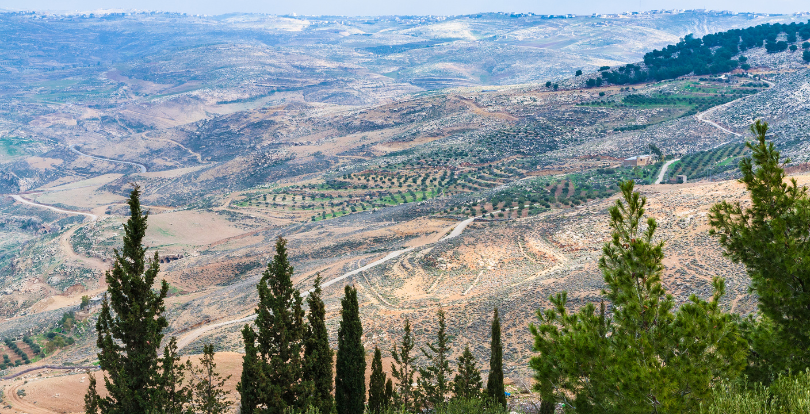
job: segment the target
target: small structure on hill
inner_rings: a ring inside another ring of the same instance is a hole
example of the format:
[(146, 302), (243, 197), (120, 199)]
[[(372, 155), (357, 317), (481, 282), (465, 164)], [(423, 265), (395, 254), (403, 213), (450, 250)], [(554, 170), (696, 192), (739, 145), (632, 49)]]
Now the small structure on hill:
[(646, 154), (642, 155), (639, 155), (624, 159), (622, 163), (623, 166), (633, 166), (631, 167), (640, 166), (644, 166), (652, 164), (653, 160), (653, 156)]
[(679, 184), (683, 184), (687, 183), (687, 176), (685, 175), (677, 175), (676, 178), (677, 180), (675, 181)]

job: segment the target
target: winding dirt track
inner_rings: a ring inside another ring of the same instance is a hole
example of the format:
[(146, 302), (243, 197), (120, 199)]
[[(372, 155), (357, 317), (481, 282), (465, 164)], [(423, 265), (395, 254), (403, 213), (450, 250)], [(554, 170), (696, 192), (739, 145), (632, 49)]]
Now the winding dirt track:
[(93, 268), (102, 272), (102, 273), (110, 269), (110, 265), (99, 259), (94, 257), (89, 257), (78, 254), (73, 248), (70, 242), (70, 238), (80, 226), (74, 226), (60, 236), (59, 245), (67, 257), (76, 261), (80, 261)]
[(37, 207), (48, 209), (56, 212), (68, 214), (75, 214), (82, 215), (88, 217), (93, 221), (97, 220), (97, 215), (90, 213), (78, 211), (70, 210), (63, 209), (43, 204), (38, 203), (34, 201), (27, 199), (18, 194), (10, 195), (14, 200), (25, 204)]
[(140, 173), (144, 173), (148, 171), (145, 165), (133, 162), (119, 160), (102, 157), (88, 154), (82, 152), (72, 146), (68, 148), (73, 152), (81, 156), (92, 158), (98, 160), (129, 165), (134, 166), (138, 168)]
[(155, 138), (147, 136), (146, 131), (140, 135), (144, 140), (162, 141), (179, 147), (195, 157), (200, 164), (204, 164), (209, 163), (203, 160), (201, 154), (194, 151), (180, 143), (171, 139), (161, 138)]
[[(191, 343), (205, 333), (218, 328), (238, 323), (247, 322), (256, 319), (257, 315), (253, 314), (245, 317), (207, 325), (197, 328), (185, 334), (178, 339), (177, 346), (178, 351)], [(417, 248), (417, 246), (389, 252), (385, 257), (323, 283), (321, 288), (325, 288), (341, 281), (396, 258)], [(438, 241), (442, 241), (454, 238), (460, 235), (477, 217), (472, 217), (461, 222), (447, 235)], [(312, 290), (308, 290), (302, 293), (302, 297), (306, 297)], [(426, 243), (418, 247), (424, 247), (434, 243)]]

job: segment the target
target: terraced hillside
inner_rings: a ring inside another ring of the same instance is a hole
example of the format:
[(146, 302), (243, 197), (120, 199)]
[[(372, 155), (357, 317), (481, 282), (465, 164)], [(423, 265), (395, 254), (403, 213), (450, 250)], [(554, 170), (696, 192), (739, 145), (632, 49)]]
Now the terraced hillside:
[[(676, 42), (686, 33), (774, 22), (802, 21), (807, 16), (726, 16), (698, 12), (602, 18), (547, 19), (536, 16), (485, 15), (401, 20), (233, 16), (204, 18), (151, 14), (97, 18), (4, 14), (0, 18), (15, 31), (8, 44), (21, 44), (44, 34), (41, 25), (86, 41), (82, 54), (41, 46), (40, 54), (21, 56), (4, 44), (5, 62), (26, 62), (30, 71), (15, 65), (0, 75), (0, 189), (9, 196), (0, 199), (0, 315), (8, 319), (0, 329), (0, 338), (38, 341), (44, 362), (94, 363), (93, 323), (114, 249), (119, 247), (127, 210), (124, 202), (133, 182), (141, 185), (150, 212), (147, 245), (159, 254), (162, 273), (170, 285), (168, 334), (179, 337), (185, 354), (197, 353), (205, 342), (217, 343), (217, 350), (241, 351), (238, 330), (250, 320), (256, 300), (255, 282), (272, 255), (272, 242), (280, 235), (288, 238), (298, 286), (306, 291), (319, 272), (325, 279), (329, 330), (336, 330), (339, 295), (345, 282), (359, 287), (366, 342), (387, 349), (406, 318), (412, 319), (417, 335), (425, 332), (437, 306), (446, 309), (455, 352), (470, 343), (479, 361), (485, 360), (488, 316), (496, 305), (504, 316), (508, 376), (523, 378), (530, 349), (526, 327), (551, 294), (567, 289), (574, 306), (597, 300), (603, 282), (595, 264), (608, 233), (606, 213), (620, 181), (634, 179), (651, 201), (649, 212), (659, 220), (667, 254), (666, 286), (681, 303), (692, 293), (708, 296), (713, 274), (727, 278), (726, 307), (744, 315), (754, 310), (744, 271), (726, 261), (707, 230), (705, 214), (713, 202), (746, 196), (733, 179), (751, 121), (762, 118), (773, 125), (775, 143), (796, 162), (788, 167), (805, 183), (809, 71), (800, 54), (755, 47), (743, 51), (749, 69), (715, 75), (695, 74), (659, 81), (588, 86), (588, 79), (605, 79), (599, 66), (639, 65), (644, 52)], [(134, 26), (161, 27), (140, 40)], [(674, 175), (687, 175), (689, 185), (666, 185)], [(582, 62), (583, 76), (569, 75), (572, 61)], [(115, 29), (132, 44), (101, 36)], [(503, 58), (495, 64), (481, 57), (495, 51)], [(163, 39), (186, 32), (172, 48)], [(96, 40), (81, 37), (90, 30), (103, 34)], [(78, 308), (83, 297), (94, 298), (81, 313)], [(651, 155), (635, 166), (629, 157)]]

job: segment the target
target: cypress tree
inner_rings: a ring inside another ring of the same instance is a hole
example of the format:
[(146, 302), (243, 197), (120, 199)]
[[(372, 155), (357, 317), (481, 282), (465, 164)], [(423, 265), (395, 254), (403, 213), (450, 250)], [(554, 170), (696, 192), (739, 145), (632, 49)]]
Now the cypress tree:
[(186, 405), (191, 401), (191, 391), (188, 386), (184, 385), (186, 367), (179, 361), (180, 359), (177, 350), (176, 337), (171, 337), (168, 345), (164, 349), (164, 354), (161, 363), (160, 391), (159, 398), (163, 413), (168, 414), (184, 414)]
[(414, 367), (415, 357), (411, 356), (411, 352), (415, 346), (411, 331), (409, 320), (406, 319), (401, 345), (398, 352), (395, 344), (392, 350), (392, 356), (394, 360), (392, 364), (392, 375), (398, 382), (398, 392), (395, 392), (395, 402), (407, 411), (414, 408), (414, 397), (412, 387), (415, 371)]
[(98, 413), (100, 408), (99, 405), (100, 397), (97, 392), (97, 385), (96, 379), (94, 375), (88, 371), (86, 373), (89, 378), (89, 386), (88, 391), (84, 397), (85, 409), (85, 414), (94, 414)]
[(385, 394), (386, 408), (391, 406), (395, 400), (396, 398), (392, 381), (389, 377), (386, 381), (385, 388)]
[(797, 372), (810, 367), (810, 256), (810, 198), (806, 187), (798, 186), (795, 179), (787, 180), (783, 165), (780, 152), (765, 139), (769, 125), (758, 120), (750, 129), (757, 137), (757, 142), (745, 143), (753, 155), (740, 161), (741, 180), (751, 195), (751, 206), (746, 208), (739, 202), (722, 202), (712, 207), (709, 217), (712, 230), (726, 250), (726, 255), (736, 262), (744, 264), (751, 279), (751, 288), (757, 295), (761, 317), (759, 321), (749, 319), (744, 326), (751, 345), (751, 360), (747, 370), (749, 378), (767, 383), (776, 379), (780, 373), (790, 370)]
[(333, 352), (329, 345), (328, 333), (325, 322), (325, 306), (321, 296), (322, 292), (320, 286), (322, 279), (318, 274), (314, 284), (314, 288), (307, 298), (309, 309), (305, 349), (305, 367), (304, 380), (313, 383), (313, 393), (310, 400), (310, 405), (319, 409), (321, 413), (331, 413), (335, 401), (332, 395), (333, 387)]
[(475, 399), (481, 397), (482, 380), (480, 372), (476, 366), (475, 359), (468, 345), (458, 360), (458, 372), (453, 381), (454, 398), (465, 400)]
[(445, 313), (441, 309), (437, 312), (439, 329), (438, 330), (435, 344), (428, 344), (429, 351), (424, 349), (421, 350), (424, 356), (430, 361), (430, 365), (419, 369), (418, 387), (421, 404), (428, 408), (434, 408), (443, 403), (446, 396), (450, 390), (450, 370), (448, 356), (450, 351), (446, 332)]
[(338, 331), (338, 346), (336, 362), (335, 395), (335, 403), (338, 414), (364, 414), (366, 392), (365, 383), (365, 352), (362, 342), (362, 326), (359, 313), (359, 307), (356, 288), (346, 285), (345, 290), (345, 296), (342, 300), (342, 319)]
[(199, 367), (192, 367), (190, 361), (187, 361), (187, 368), (192, 374), (192, 381), (191, 388), (193, 392), (192, 404), (192, 412), (202, 414), (222, 414), (230, 411), (229, 408), (232, 403), (226, 399), (230, 392), (224, 390), (224, 384), (231, 376), (223, 378), (216, 371), (216, 364), (214, 360), (213, 344), (205, 344), (203, 350), (204, 350)]
[(163, 314), (165, 309), (164, 301), (169, 289), (168, 283), (163, 279), (159, 292), (154, 292), (152, 288), (159, 271), (158, 255), (156, 251), (151, 261), (146, 259), (146, 249), (143, 244), (147, 226), (148, 213), (142, 211), (139, 199), (141, 189), (135, 185), (128, 201), (130, 217), (124, 227), (123, 250), (114, 250), (115, 260), (112, 270), (106, 272), (105, 279), (108, 287), (96, 325), (98, 334), (97, 345), (100, 349), (98, 356), (100, 368), (105, 372), (104, 380), (108, 396), (101, 399), (92, 387), (87, 394), (87, 409), (100, 409), (102, 413), (147, 413), (161, 410), (161, 388), (159, 368), (160, 364), (158, 350), (163, 337), (162, 330), (169, 325)]
[(504, 385), (504, 378), (502, 361), (503, 357), (503, 352), (501, 338), (501, 330), (498, 309), (495, 307), (491, 331), (491, 346), (490, 369), (487, 382), (487, 393), (490, 398), (504, 407), (506, 407), (506, 401)]
[(368, 412), (372, 413), (380, 413), (389, 406), (386, 393), (386, 376), (383, 370), (381, 353), (378, 347), (376, 345), (371, 367), (372, 371), (370, 376), (369, 387)]
[(279, 237), (275, 246), (276, 252), (258, 284), (259, 303), (256, 309), (257, 318), (255, 323), (259, 331), (255, 333), (248, 325), (243, 331), (247, 361), (249, 352), (253, 352), (251, 339), (255, 339), (255, 347), (258, 354), (256, 361), (250, 361), (262, 375), (242, 375), (241, 387), (249, 394), (247, 402), (243, 401), (243, 409), (251, 412), (260, 406), (267, 407), (261, 412), (272, 413), (282, 413), (289, 408), (302, 409), (307, 407), (309, 398), (312, 393), (312, 384), (303, 379), (304, 367), (303, 361), (304, 345), (304, 314), (300, 292), (292, 286), (292, 277), (294, 270), (288, 261), (285, 238)]
[(237, 390), (240, 394), (240, 408), (239, 412), (242, 414), (252, 414), (256, 412), (262, 398), (262, 391), (265, 387), (266, 380), (261, 366), (261, 362), (256, 345), (256, 335), (254, 331), (250, 326), (246, 324), (242, 331), (243, 338), (245, 346), (245, 354), (243, 357), (241, 380), (237, 385)]

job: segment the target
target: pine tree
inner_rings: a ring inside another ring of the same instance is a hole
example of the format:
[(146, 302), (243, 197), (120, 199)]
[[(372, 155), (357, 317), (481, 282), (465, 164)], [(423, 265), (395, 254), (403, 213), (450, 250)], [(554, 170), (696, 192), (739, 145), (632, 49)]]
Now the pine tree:
[(310, 405), (319, 409), (321, 413), (331, 413), (334, 404), (333, 389), (333, 352), (329, 345), (328, 333), (325, 322), (326, 313), (320, 285), (322, 280), (318, 274), (315, 281), (314, 286), (307, 299), (309, 310), (305, 349), (305, 365), (304, 380), (313, 383), (313, 394), (310, 401)]
[(286, 240), (279, 236), (275, 246), (276, 251), (273, 261), (269, 263), (258, 284), (259, 304), (256, 311), (257, 345), (261, 360), (260, 364), (265, 380), (261, 395), (260, 404), (266, 404), (266, 413), (282, 413), (289, 407), (301, 409), (308, 406), (307, 396), (311, 395), (311, 383), (303, 382), (304, 320), (304, 312), (302, 308), (302, 298), (299, 291), (293, 287), (292, 278), (294, 270), (287, 258)]
[(370, 376), (369, 387), (368, 412), (373, 413), (380, 413), (390, 405), (389, 401), (386, 394), (386, 376), (383, 370), (381, 353), (378, 347), (375, 346), (375, 351), (371, 366), (372, 371)]
[(498, 309), (495, 307), (491, 331), (491, 345), (490, 368), (487, 383), (487, 394), (489, 398), (506, 408), (506, 400), (504, 384), (503, 361), (503, 352), (501, 338), (501, 330)]
[(216, 364), (214, 360), (213, 344), (205, 344), (203, 350), (204, 350), (199, 367), (192, 367), (190, 361), (187, 362), (187, 368), (192, 374), (191, 388), (193, 392), (192, 407), (191, 411), (195, 414), (220, 414), (228, 412), (232, 403), (226, 399), (230, 392), (224, 390), (224, 384), (231, 376), (223, 378), (216, 371)]
[(105, 278), (108, 287), (96, 325), (98, 334), (97, 345), (100, 349), (98, 356), (100, 368), (105, 372), (104, 381), (108, 395), (101, 399), (94, 389), (88, 390), (88, 409), (98, 409), (103, 413), (147, 413), (161, 410), (160, 401), (161, 386), (159, 369), (160, 361), (158, 350), (163, 337), (162, 330), (169, 325), (163, 314), (165, 309), (164, 302), (169, 286), (164, 279), (158, 292), (151, 290), (159, 271), (158, 255), (156, 251), (151, 261), (146, 259), (146, 249), (143, 244), (147, 226), (148, 213), (142, 212), (139, 198), (141, 189), (137, 186), (131, 191), (129, 201), (130, 217), (124, 226), (123, 249), (114, 251), (115, 259), (112, 271), (106, 271)]
[(243, 339), (245, 346), (245, 354), (243, 357), (241, 380), (237, 385), (237, 390), (240, 394), (240, 407), (239, 412), (242, 414), (252, 414), (259, 411), (258, 408), (263, 398), (262, 391), (266, 386), (266, 381), (256, 345), (256, 333), (246, 324), (242, 331)]
[(476, 366), (475, 359), (468, 345), (458, 360), (458, 372), (453, 381), (453, 389), (455, 398), (466, 400), (476, 399), (481, 397), (482, 380), (480, 372)]
[(191, 400), (191, 391), (189, 387), (184, 384), (185, 380), (186, 367), (180, 361), (179, 355), (177, 353), (177, 343), (175, 337), (171, 337), (169, 343), (164, 349), (164, 353), (161, 363), (160, 389), (159, 398), (163, 413), (168, 414), (186, 414), (185, 408)]
[(721, 279), (714, 280), (715, 294), (708, 303), (694, 295), (674, 313), (674, 298), (667, 294), (660, 281), (663, 271), (663, 242), (653, 242), (657, 224), (653, 218), (643, 221), (646, 199), (633, 191), (634, 183), (630, 181), (621, 184), (623, 198), (610, 210), (612, 238), (604, 247), (599, 266), (603, 273), (607, 288), (603, 293), (612, 303), (612, 319), (608, 315), (603, 301), (598, 312), (593, 303), (588, 303), (575, 313), (567, 313), (567, 294), (563, 292), (549, 298), (554, 308), (536, 314), (542, 324), (530, 326), (535, 341), (534, 348), (539, 354), (531, 359), (530, 366), (535, 370), (536, 388), (545, 404), (545, 412), (558, 399), (575, 406), (578, 412), (634, 413), (667, 412), (693, 412), (703, 402), (711, 398), (711, 390), (720, 380), (736, 378), (744, 367), (747, 345), (741, 336), (735, 319), (721, 310), (718, 305), (726, 287)]
[(421, 350), (423, 354), (430, 362), (428, 366), (419, 369), (418, 390), (420, 403), (426, 408), (434, 408), (443, 403), (447, 394), (450, 390), (450, 369), (448, 355), (450, 351), (446, 331), (445, 315), (444, 311), (440, 309), (437, 313), (438, 319), (438, 330), (435, 344), (428, 344), (429, 351), (424, 349)]
[(346, 285), (345, 290), (345, 297), (341, 300), (342, 308), (341, 314), (342, 318), (338, 331), (338, 346), (336, 362), (335, 395), (335, 403), (338, 414), (360, 414), (364, 413), (366, 392), (365, 383), (365, 352), (362, 342), (362, 328), (359, 311), (359, 307), (356, 288)]
[(751, 194), (751, 207), (743, 207), (740, 202), (722, 202), (712, 207), (709, 217), (712, 230), (726, 250), (726, 255), (735, 262), (744, 264), (751, 279), (751, 287), (758, 297), (761, 321), (747, 320), (746, 329), (752, 346), (751, 361), (747, 373), (751, 379), (768, 383), (776, 378), (780, 372), (804, 370), (810, 366), (810, 266), (810, 198), (806, 187), (798, 186), (795, 178), (787, 182), (780, 153), (765, 139), (769, 125), (758, 120), (750, 129), (757, 137), (757, 143), (750, 142), (745, 145), (752, 151), (752, 157), (743, 159), (740, 163), (743, 183)]
[(392, 350), (392, 356), (394, 360), (392, 364), (392, 375), (398, 382), (398, 391), (395, 392), (395, 403), (407, 411), (413, 409), (415, 404), (412, 386), (415, 372), (414, 365), (415, 357), (410, 354), (415, 345), (411, 332), (410, 324), (408, 319), (406, 319), (401, 345), (398, 352), (395, 344)]

